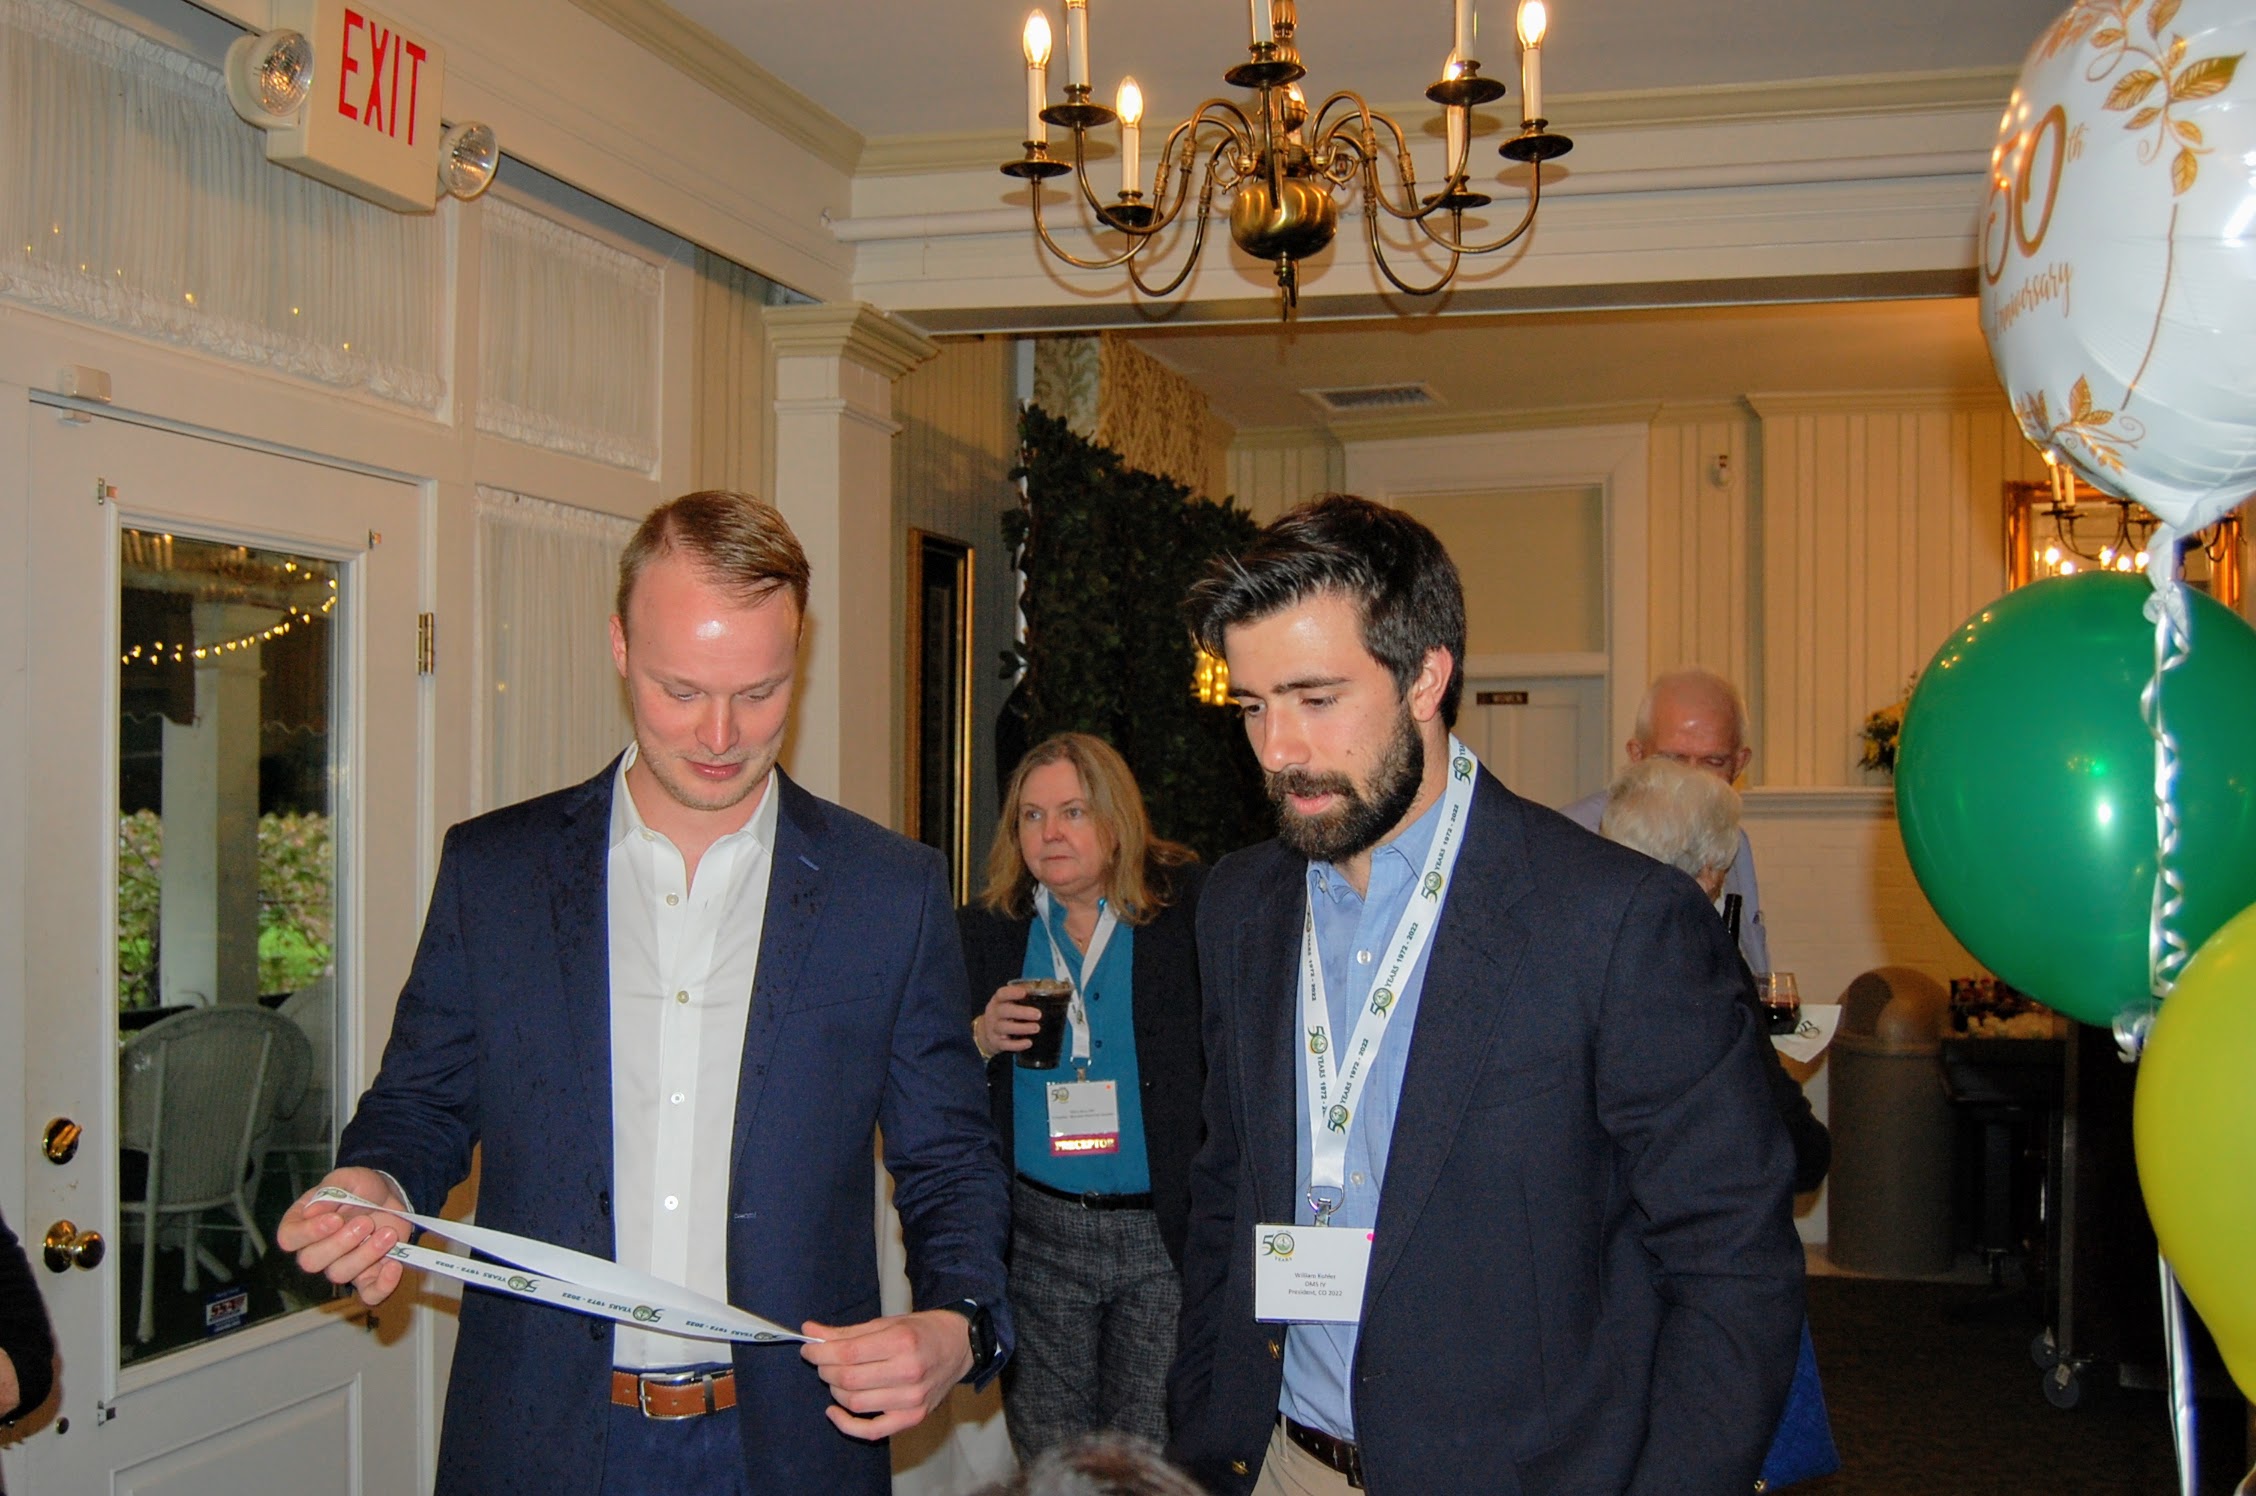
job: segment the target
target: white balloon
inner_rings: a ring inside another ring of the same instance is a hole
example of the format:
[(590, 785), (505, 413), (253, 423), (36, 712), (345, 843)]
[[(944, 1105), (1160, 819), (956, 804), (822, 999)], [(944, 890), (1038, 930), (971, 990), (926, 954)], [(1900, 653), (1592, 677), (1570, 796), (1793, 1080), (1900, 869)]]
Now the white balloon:
[(2000, 126), (1990, 189), (1980, 222), (1980, 319), (1995, 365), (2026, 435), (2104, 491), (2139, 502), (2181, 534), (2212, 524), (2256, 490), (2256, 172), (2256, 71), (2246, 57), (2256, 42), (2256, 6), (2237, 0), (2077, 0), (2032, 47)]

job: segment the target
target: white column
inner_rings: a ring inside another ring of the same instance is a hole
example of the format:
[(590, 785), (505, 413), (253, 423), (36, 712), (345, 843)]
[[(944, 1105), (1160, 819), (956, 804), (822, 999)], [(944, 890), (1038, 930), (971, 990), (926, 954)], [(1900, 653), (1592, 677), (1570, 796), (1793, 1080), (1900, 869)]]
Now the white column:
[[(203, 1005), (254, 1001), (258, 995), (258, 851), (261, 648), (255, 644), (199, 662), (195, 669), (195, 723), (187, 728), (168, 720), (163, 724), (163, 827), (159, 951), (163, 1003)], [(211, 643), (253, 635), (280, 618), (273, 610), (221, 604), (198, 604), (193, 611), (196, 642)]]
[(893, 381), (937, 352), (928, 340), (868, 305), (840, 303), (767, 308), (764, 315), (775, 364), (775, 502), (805, 547), (813, 573), (794, 723), (783, 760), (789, 772), (810, 790), (891, 827), (902, 823), (895, 782), (898, 728), (896, 662), (899, 619), (897, 538), (892, 489)]

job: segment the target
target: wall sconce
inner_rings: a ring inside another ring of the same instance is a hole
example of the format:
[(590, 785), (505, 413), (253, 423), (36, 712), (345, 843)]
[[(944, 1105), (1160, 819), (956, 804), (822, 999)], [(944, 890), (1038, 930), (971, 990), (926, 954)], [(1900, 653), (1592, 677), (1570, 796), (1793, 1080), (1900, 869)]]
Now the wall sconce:
[(1193, 698), (1202, 704), (1213, 706), (1225, 706), (1230, 704), (1228, 666), (1222, 658), (1201, 649), (1195, 654)]

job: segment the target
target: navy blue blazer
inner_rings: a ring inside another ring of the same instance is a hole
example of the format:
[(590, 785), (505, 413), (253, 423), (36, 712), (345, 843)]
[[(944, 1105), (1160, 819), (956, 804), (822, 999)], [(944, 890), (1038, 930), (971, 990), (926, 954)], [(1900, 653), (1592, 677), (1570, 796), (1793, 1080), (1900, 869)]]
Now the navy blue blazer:
[[(1422, 990), (1381, 1197), (1350, 1393), (1372, 1496), (1544, 1493), (1742, 1496), (1752, 1489), (1794, 1371), (1802, 1313), (1802, 1257), (1791, 1219), (1792, 1149), (1766, 1092), (1753, 1020), (1738, 1001), (1739, 963), (1720, 922), (1691, 880), (1514, 795), (1483, 772)], [(1219, 1493), (1249, 1492), (1277, 1417), (1284, 1327), (1255, 1322), (1251, 1273), (1255, 1224), (1296, 1220), (1296, 965), (1307, 862), (1272, 841), (1225, 858), (1210, 877), (1198, 919), (1208, 1064), (1207, 1139), (1194, 1165), (1180, 1346), (1169, 1389), (1175, 1456)]]
[[(779, 774), (778, 838), (737, 1096), (728, 1249), (730, 1301), (783, 1324), (860, 1322), (881, 1312), (874, 1228), (873, 1133), (881, 1129), (918, 1307), (975, 1299), (992, 1307), (1007, 1347), (1003, 1258), (1009, 1225), (1008, 1179), (989, 1119), (981, 1065), (966, 1027), (963, 965), (939, 855), (809, 794)], [(339, 1162), (388, 1170), (420, 1209), (433, 1210), (469, 1171), (473, 1145), (482, 1146), (479, 1223), (608, 1258), (614, 1254), (607, 869), (614, 764), (587, 783), (478, 817), (449, 831), (417, 955), (378, 1075), (340, 1141)], [(465, 1292), (439, 1456), (439, 1493), (593, 1493), (603, 1466), (612, 1324), (474, 1288)], [(790, 1344), (736, 1347), (743, 1441), (755, 1488), (881, 1496), (890, 1486), (888, 1449), (843, 1436), (824, 1417), (830, 1391)]]

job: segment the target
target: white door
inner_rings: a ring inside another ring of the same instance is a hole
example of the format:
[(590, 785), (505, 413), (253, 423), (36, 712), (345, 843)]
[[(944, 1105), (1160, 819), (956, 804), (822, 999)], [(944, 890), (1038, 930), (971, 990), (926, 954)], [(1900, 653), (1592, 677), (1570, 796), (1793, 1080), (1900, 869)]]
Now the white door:
[[(340, 1100), (348, 1107), (378, 1055), (417, 934), (418, 691), (416, 645), (421, 498), (413, 485), (110, 419), (72, 421), (32, 410), (26, 847), (25, 1242), (37, 1263), (54, 1228), (62, 1250), (39, 1271), (64, 1359), (60, 1408), (6, 1460), (11, 1492), (226, 1496), (275, 1491), (406, 1496), (420, 1485), (414, 1317), (404, 1296), (373, 1318), (297, 1272), (272, 1246), (272, 1227), (293, 1187), (326, 1171)], [(53, 1160), (45, 1140), (58, 1118), (78, 1126), (76, 1153)]]
[(1518, 794), (1555, 809), (1605, 787), (1608, 755), (1604, 741), (1605, 682), (1602, 677), (1532, 677), (1512, 679), (1468, 679), (1461, 704), (1457, 732), (1490, 771)]

